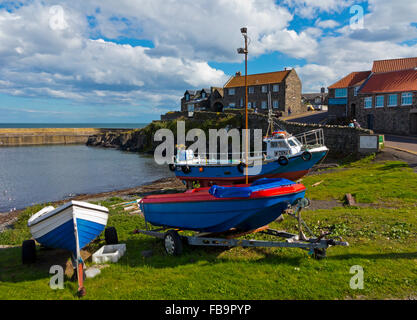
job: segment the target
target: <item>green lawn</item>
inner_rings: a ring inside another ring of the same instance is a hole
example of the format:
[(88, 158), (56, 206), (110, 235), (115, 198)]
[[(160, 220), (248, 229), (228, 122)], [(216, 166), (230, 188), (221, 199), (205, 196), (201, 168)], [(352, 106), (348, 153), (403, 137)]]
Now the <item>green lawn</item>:
[[(181, 257), (172, 257), (165, 254), (161, 240), (131, 233), (136, 228), (145, 228), (142, 217), (127, 215), (120, 206), (112, 209), (108, 225), (117, 227), (120, 242), (127, 244), (127, 252), (120, 262), (102, 270), (98, 277), (86, 281), (87, 296), (82, 299), (352, 299), (417, 298), (417, 175), (403, 163), (397, 162), (376, 163), (371, 156), (364, 160), (346, 165), (332, 172), (308, 177), (302, 181), (308, 189), (308, 197), (317, 200), (342, 200), (345, 193), (352, 193), (358, 201), (368, 205), (357, 207), (340, 207), (329, 210), (305, 211), (303, 217), (315, 229), (334, 227), (336, 236), (341, 236), (350, 243), (350, 247), (335, 247), (329, 249), (327, 259), (318, 261), (310, 257), (306, 251), (295, 249), (234, 248), (230, 249), (187, 247)], [(0, 299), (76, 299), (77, 284), (66, 280), (64, 290), (50, 290), (48, 268), (43, 265), (22, 266), (20, 260), (20, 248), (0, 249)], [(27, 209), (13, 229), (0, 234), (0, 244), (19, 245), (23, 239), (31, 238), (26, 226), (27, 218), (41, 207)], [(364, 290), (352, 290), (349, 285), (351, 277), (350, 268), (358, 264), (364, 268)], [(282, 224), (271, 224), (273, 228), (294, 231), (296, 221), (286, 218)], [(153, 257), (142, 258), (141, 251), (153, 249)], [(120, 199), (111, 199), (102, 205), (108, 206), (121, 201)], [(95, 243), (88, 248), (94, 252), (100, 245)], [(267, 236), (256, 235), (260, 239), (272, 239)], [(324, 181), (318, 187), (312, 187), (314, 183)], [(45, 252), (39, 252), (41, 258)]]

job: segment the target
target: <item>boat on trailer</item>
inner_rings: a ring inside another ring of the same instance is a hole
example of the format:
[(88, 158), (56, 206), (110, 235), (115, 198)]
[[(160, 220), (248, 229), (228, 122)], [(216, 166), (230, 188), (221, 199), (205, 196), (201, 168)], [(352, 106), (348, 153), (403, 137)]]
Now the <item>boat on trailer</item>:
[(314, 130), (294, 136), (283, 130), (277, 131), (273, 131), (273, 122), (272, 117), (270, 114), (268, 133), (263, 140), (267, 150), (248, 158), (247, 166), (244, 154), (239, 154), (236, 159), (230, 159), (230, 154), (224, 155), (225, 160), (218, 159), (219, 154), (207, 155), (195, 155), (193, 150), (185, 150), (184, 146), (180, 146), (177, 150), (177, 155), (173, 157), (172, 162), (169, 166), (170, 170), (174, 172), (177, 178), (184, 182), (190, 189), (195, 182), (204, 187), (215, 185), (226, 185), (246, 183), (246, 166), (250, 169), (256, 166), (260, 166), (254, 170), (259, 173), (255, 175), (250, 174), (251, 170), (248, 171), (248, 182), (252, 182), (262, 178), (282, 178), (296, 181), (304, 176), (316, 165), (323, 161), (330, 150), (325, 146), (323, 129)]
[(147, 222), (153, 225), (168, 228), (168, 227), (201, 232), (223, 232), (233, 229), (245, 232), (262, 227), (275, 220), (287, 209), (299, 200), (304, 198), (306, 190), (304, 186), (285, 179), (261, 179), (249, 185), (223, 186), (216, 186), (194, 189), (181, 194), (157, 195), (147, 196), (140, 200), (139, 204)]
[[(73, 263), (77, 266), (77, 274), (79, 285), (78, 295), (85, 295), (85, 289), (83, 286), (83, 277), (84, 265), (79, 251), (100, 235), (104, 230), (107, 224), (108, 218), (108, 209), (104, 207), (84, 202), (75, 201), (71, 201), (58, 208), (49, 206), (34, 214), (28, 221), (28, 226), (34, 239), (43, 246), (49, 248), (64, 249), (70, 251), (72, 254)], [(22, 253), (23, 262), (33, 260), (36, 255), (34, 240), (27, 240), (23, 242)]]
[[(306, 250), (317, 259), (325, 258), (328, 247), (340, 245), (345, 246), (350, 245), (340, 239), (327, 239), (331, 232), (323, 232), (317, 238), (301, 218), (301, 210), (309, 205), (309, 201), (305, 197), (305, 186), (283, 179), (261, 179), (250, 185), (216, 186), (189, 190), (182, 194), (160, 195), (148, 196), (138, 201), (145, 218), (146, 230), (135, 230), (134, 233), (142, 234), (164, 240), (165, 251), (171, 255), (178, 255), (182, 253), (184, 243), (193, 246), (244, 247), (268, 247), (297, 248)], [(287, 214), (298, 221), (298, 234), (293, 234), (268, 228), (268, 224)], [(242, 236), (255, 233), (265, 234), (274, 238), (284, 239), (284, 241), (272, 241), (237, 239)], [(193, 235), (181, 235), (182, 231), (194, 231)], [(311, 237), (307, 238), (303, 231), (304, 227)], [(152, 229), (148, 224), (158, 227)]]

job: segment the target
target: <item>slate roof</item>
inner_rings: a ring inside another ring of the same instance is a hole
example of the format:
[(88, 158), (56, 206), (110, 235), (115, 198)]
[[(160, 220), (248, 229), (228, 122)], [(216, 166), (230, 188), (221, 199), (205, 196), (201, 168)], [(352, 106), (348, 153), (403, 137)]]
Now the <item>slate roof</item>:
[[(287, 70), (283, 71), (273, 72), (267, 73), (248, 75), (247, 78), (247, 85), (249, 86), (260, 85), (280, 83), (284, 81), (287, 76), (292, 70)], [(224, 88), (228, 88), (243, 87), (245, 84), (245, 75), (239, 76), (234, 75), (226, 84)]]

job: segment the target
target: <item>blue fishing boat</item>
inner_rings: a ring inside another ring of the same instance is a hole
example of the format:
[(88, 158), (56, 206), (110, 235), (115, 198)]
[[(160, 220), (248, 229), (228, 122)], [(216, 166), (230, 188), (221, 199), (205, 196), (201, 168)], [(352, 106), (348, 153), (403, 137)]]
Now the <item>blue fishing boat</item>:
[[(52, 206), (46, 207), (31, 217), (28, 221), (28, 226), (33, 237), (36, 241), (45, 247), (61, 249), (65, 249), (71, 252), (76, 273), (78, 280), (78, 295), (83, 297), (86, 293), (83, 283), (84, 279), (84, 264), (79, 251), (100, 235), (104, 230), (106, 226), (108, 218), (108, 209), (104, 207), (91, 204), (85, 202), (71, 201), (56, 209)], [(32, 263), (36, 256), (35, 243), (33, 240), (25, 240), (22, 246), (22, 259), (24, 263)]]
[(48, 248), (56, 248), (69, 250), (76, 256), (78, 246), (80, 250), (101, 234), (104, 230), (107, 223), (108, 215), (108, 209), (104, 207), (83, 202), (71, 201), (58, 208), (50, 206), (43, 209), (31, 217), (28, 222), (28, 226), (34, 239), (39, 243)]
[(147, 222), (160, 227), (213, 233), (224, 232), (233, 229), (245, 232), (262, 227), (275, 220), (289, 207), (305, 196), (305, 186), (285, 179), (261, 179), (249, 185), (221, 186), (215, 186), (190, 190), (181, 194), (159, 195), (147, 196), (140, 200), (139, 204)]

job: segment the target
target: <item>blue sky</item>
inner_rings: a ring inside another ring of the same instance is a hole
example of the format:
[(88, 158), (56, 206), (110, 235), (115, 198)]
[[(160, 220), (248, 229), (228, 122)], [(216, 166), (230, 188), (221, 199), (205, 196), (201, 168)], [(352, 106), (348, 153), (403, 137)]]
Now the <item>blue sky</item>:
[[(318, 92), (322, 86), (327, 87), (351, 71), (370, 70), (373, 60), (417, 56), (417, 2), (413, 0), (396, 0), (395, 5), (389, 0), (356, 1), (352, 0), (204, 0), (186, 0), (175, 2), (159, 0), (121, 0), (116, 2), (108, 0), (74, 1), (23, 0), (0, 2), (0, 123), (47, 122), (69, 123), (73, 122), (122, 123), (148, 122), (159, 118), (161, 113), (179, 109), (180, 99), (185, 90), (222, 85), (237, 71), (244, 71), (243, 57), (236, 54), (236, 49), (244, 44), (239, 28), (247, 25), (251, 42), (250, 47), (249, 74), (281, 70), (286, 67), (295, 68), (303, 83), (303, 92)], [(358, 6), (363, 12), (362, 25), (350, 23), (358, 11), (351, 12), (352, 6)]]

